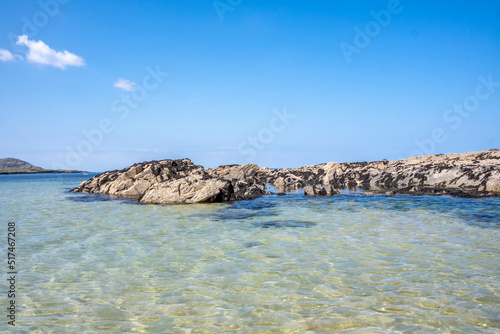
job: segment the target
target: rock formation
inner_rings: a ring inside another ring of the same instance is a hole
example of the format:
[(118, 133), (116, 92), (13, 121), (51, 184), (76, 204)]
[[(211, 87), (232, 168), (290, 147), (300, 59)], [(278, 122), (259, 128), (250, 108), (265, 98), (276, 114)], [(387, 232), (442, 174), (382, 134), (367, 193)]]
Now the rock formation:
[(428, 194), (446, 194), (463, 197), (499, 196), (498, 186), (500, 179), (500, 150), (490, 150), (479, 152), (472, 152), (460, 154), (445, 154), (421, 156), (389, 162), (386, 160), (368, 163), (326, 164), (325, 171), (327, 176), (325, 181), (336, 189), (351, 188), (360, 188), (377, 193)]
[(134, 198), (143, 203), (169, 204), (238, 201), (257, 198), (266, 194), (266, 184), (272, 184), (279, 192), (288, 192), (304, 189), (305, 196), (333, 196), (343, 189), (357, 189), (364, 190), (366, 194), (412, 194), (425, 195), (448, 194), (453, 196), (472, 197), (500, 196), (500, 150), (490, 150), (486, 151), (457, 154), (427, 155), (389, 162), (385, 160), (373, 162), (347, 163), (330, 163), (290, 169), (271, 170), (254, 164), (221, 166), (214, 169), (205, 169), (188, 159), (155, 161), (136, 164), (123, 170), (106, 172), (82, 183), (74, 192), (94, 193), (105, 194), (116, 197)]
[(264, 185), (258, 183), (253, 171), (260, 168), (254, 165), (240, 166), (222, 166), (214, 170), (205, 170), (202, 166), (194, 165), (192, 161), (188, 159), (180, 160), (167, 160), (139, 163), (120, 171), (111, 171), (98, 175), (91, 179), (82, 183), (74, 192), (94, 193), (105, 194), (116, 197), (129, 198), (135, 198), (142, 203), (169, 204), (192, 203), (235, 201), (245, 199), (253, 199), (262, 196), (265, 192)]

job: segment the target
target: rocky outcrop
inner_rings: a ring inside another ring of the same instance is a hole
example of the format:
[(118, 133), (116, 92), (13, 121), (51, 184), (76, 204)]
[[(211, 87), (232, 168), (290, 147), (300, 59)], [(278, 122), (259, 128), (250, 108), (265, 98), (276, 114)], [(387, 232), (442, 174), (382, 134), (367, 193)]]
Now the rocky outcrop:
[(171, 204), (215, 202), (223, 202), (257, 198), (265, 194), (265, 188), (264, 184), (257, 182), (261, 176), (253, 173), (261, 168), (256, 166), (222, 166), (215, 170), (205, 170), (202, 166), (194, 165), (192, 161), (188, 159), (181, 160), (169, 160), (155, 161), (136, 164), (123, 170), (106, 172), (80, 184), (78, 188), (71, 190), (75, 192), (107, 194), (114, 197), (129, 198), (134, 198), (142, 203)]
[(266, 194), (266, 184), (272, 184), (279, 192), (288, 192), (304, 189), (305, 196), (330, 196), (337, 195), (341, 189), (362, 189), (367, 194), (412, 194), (425, 195), (448, 194), (454, 196), (473, 197), (500, 196), (500, 150), (490, 150), (486, 151), (457, 154), (428, 155), (389, 162), (385, 160), (373, 162), (345, 163), (330, 163), (290, 169), (271, 170), (254, 164), (221, 166), (214, 169), (205, 169), (188, 159), (155, 161), (136, 164), (123, 170), (106, 172), (82, 183), (74, 192), (94, 193), (105, 194), (116, 197), (136, 198), (138, 202), (164, 204), (222, 202), (255, 199)]
[(429, 155), (394, 161), (388, 163), (372, 175), (368, 176), (365, 169), (358, 172), (358, 177), (353, 179), (343, 179), (344, 183), (351, 181), (360, 182), (362, 186), (378, 192), (392, 191), (398, 193), (423, 194), (447, 194), (464, 197), (473, 197), (496, 196), (500, 195), (499, 189), (494, 186), (500, 178), (500, 150), (491, 150), (480, 152), (472, 152), (460, 154)]
[[(318, 183), (324, 186), (330, 186), (335, 189), (361, 189), (376, 194), (414, 194), (423, 195), (448, 194), (453, 196), (470, 197), (500, 196), (500, 150), (490, 150), (479, 152), (471, 152), (460, 154), (443, 154), (414, 157), (390, 162), (386, 160), (367, 163), (329, 163), (325, 165), (318, 165), (317, 168), (325, 170), (323, 180), (318, 179)], [(312, 192), (316, 195), (321, 195), (321, 190)]]
[(304, 195), (307, 196), (332, 196), (337, 195), (341, 192), (330, 185), (320, 184), (316, 184), (314, 185), (309, 185), (304, 188)]
[(187, 203), (220, 202), (230, 201), (232, 198), (232, 187), (230, 182), (213, 178), (205, 179), (192, 176), (174, 180), (170, 182), (155, 183), (148, 189), (140, 199), (140, 202), (144, 203), (167, 204)]

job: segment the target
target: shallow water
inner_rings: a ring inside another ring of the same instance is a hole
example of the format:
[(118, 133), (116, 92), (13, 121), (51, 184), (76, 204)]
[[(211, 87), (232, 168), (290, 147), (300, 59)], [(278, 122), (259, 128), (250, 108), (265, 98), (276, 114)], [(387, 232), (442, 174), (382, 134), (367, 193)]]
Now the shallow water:
[[(306, 198), (299, 194), (265, 197), (254, 201), (226, 204), (164, 206), (137, 204), (130, 200), (118, 200), (96, 195), (72, 194), (67, 191), (92, 175), (42, 175), (0, 176), (0, 209), (5, 235), (8, 220), (17, 223), (18, 295), (17, 333), (402, 333), (500, 333), (500, 199), (461, 199), (445, 197), (368, 197), (348, 193), (330, 198)], [(13, 332), (2, 315), (1, 333)], [(5, 260), (7, 246), (5, 241), (1, 253)], [(2, 274), (4, 283), (7, 270), (5, 265)]]

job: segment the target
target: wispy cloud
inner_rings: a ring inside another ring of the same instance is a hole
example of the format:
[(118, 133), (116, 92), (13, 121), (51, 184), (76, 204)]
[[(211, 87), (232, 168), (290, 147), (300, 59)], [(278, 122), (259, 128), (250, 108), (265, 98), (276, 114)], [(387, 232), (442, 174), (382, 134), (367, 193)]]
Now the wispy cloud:
[(120, 78), (114, 83), (114, 87), (116, 87), (126, 91), (132, 91), (133, 89), (137, 84), (128, 80), (121, 78)]
[(13, 61), (17, 58), (22, 59), (22, 57), (17, 55), (14, 55), (9, 51), (5, 49), (0, 49), (0, 61), (5, 61), (5, 62), (9, 61)]
[(62, 69), (66, 69), (67, 66), (74, 66), (79, 67), (85, 65), (84, 59), (81, 57), (67, 51), (68, 50), (58, 51), (52, 49), (42, 41), (29, 40), (26, 34), (18, 37), (16, 44), (19, 45), (28, 47), (27, 59), (29, 62), (52, 66)]

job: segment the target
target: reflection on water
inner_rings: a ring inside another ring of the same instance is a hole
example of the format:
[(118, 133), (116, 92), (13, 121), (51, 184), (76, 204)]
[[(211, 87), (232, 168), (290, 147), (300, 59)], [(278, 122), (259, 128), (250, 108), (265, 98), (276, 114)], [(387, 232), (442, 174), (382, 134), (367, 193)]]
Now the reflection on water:
[(18, 303), (20, 307), (18, 333), (308, 333), (498, 333), (500, 329), (500, 272), (498, 264), (500, 253), (500, 199), (459, 199), (446, 197), (404, 196), (392, 197), (349, 194), (330, 198), (304, 197), (300, 195), (274, 196), (231, 204), (173, 205), (135, 205), (131, 200), (112, 200), (103, 196), (67, 193), (67, 189), (75, 186), (89, 176), (68, 175), (58, 178), (39, 178), (32, 176), (0, 179), (0, 210), (5, 220), (16, 221), (18, 226), (19, 288)]

